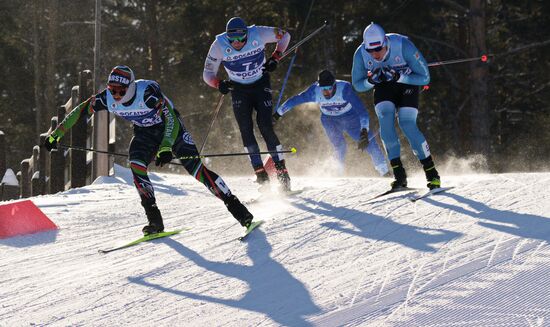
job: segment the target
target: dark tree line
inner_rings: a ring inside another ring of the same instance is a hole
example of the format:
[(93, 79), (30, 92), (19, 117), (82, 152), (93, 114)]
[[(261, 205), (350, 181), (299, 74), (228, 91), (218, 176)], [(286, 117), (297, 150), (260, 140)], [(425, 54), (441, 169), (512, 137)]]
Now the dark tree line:
[[(126, 64), (133, 68), (138, 78), (155, 79), (181, 112), (198, 144), (204, 138), (218, 94), (201, 80), (204, 58), (215, 35), (224, 31), (226, 20), (238, 14), (250, 24), (278, 26), (289, 30), (296, 42), (311, 7), (306, 33), (320, 26), (325, 19), (331, 22), (331, 26), (299, 49), (283, 99), (297, 93), (313, 82), (321, 69), (330, 68), (342, 79), (349, 80), (353, 53), (362, 40), (362, 30), (372, 21), (379, 23), (388, 31), (408, 35), (430, 62), (490, 54), (487, 64), (480, 61), (432, 68), (430, 89), (422, 93), (419, 121), (437, 158), (481, 154), (493, 171), (544, 169), (550, 150), (550, 79), (547, 74), (550, 69), (550, 3), (546, 1), (495, 0), (385, 1), (313, 1), (292, 1), (136, 0), (114, 1), (102, 0), (102, 8), (100, 81), (104, 81), (111, 67), (118, 64)], [(85, 69), (93, 70), (94, 26), (94, 1), (44, 0), (16, 1), (0, 0), (0, 74), (0, 128), (7, 136), (9, 152), (8, 167), (14, 167), (29, 154), (40, 133), (46, 131), (57, 107), (67, 101), (72, 86), (78, 83), (78, 71)], [(276, 128), (284, 144), (296, 146), (305, 158), (322, 158), (321, 150), (328, 146), (318, 122), (318, 113), (315, 109), (297, 108), (283, 118)], [(206, 147), (206, 152), (242, 152), (242, 146), (227, 98)], [(290, 60), (281, 64), (272, 79), (275, 102)], [(117, 126), (120, 150), (124, 150), (132, 132), (127, 122)], [(370, 93), (361, 95), (371, 114), (372, 126), (377, 127)], [(245, 159), (235, 158), (223, 162), (230, 165), (242, 164)], [(221, 161), (213, 161), (213, 165), (222, 165)]]

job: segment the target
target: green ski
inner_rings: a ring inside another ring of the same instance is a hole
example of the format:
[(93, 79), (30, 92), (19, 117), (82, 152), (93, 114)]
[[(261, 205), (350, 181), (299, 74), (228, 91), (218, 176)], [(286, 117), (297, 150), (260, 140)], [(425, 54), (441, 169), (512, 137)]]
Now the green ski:
[(165, 237), (177, 234), (181, 232), (183, 230), (175, 230), (173, 231), (169, 231), (153, 234), (148, 235), (138, 239), (134, 241), (127, 244), (109, 249), (103, 250), (97, 250), (101, 253), (107, 253), (126, 248), (136, 245), (140, 243), (150, 241), (156, 239)]
[(261, 220), (258, 220), (260, 221), (252, 222), (251, 224), (246, 230), (244, 235), (241, 236), (237, 239), (240, 241), (244, 241), (251, 232), (258, 227), (265, 221)]

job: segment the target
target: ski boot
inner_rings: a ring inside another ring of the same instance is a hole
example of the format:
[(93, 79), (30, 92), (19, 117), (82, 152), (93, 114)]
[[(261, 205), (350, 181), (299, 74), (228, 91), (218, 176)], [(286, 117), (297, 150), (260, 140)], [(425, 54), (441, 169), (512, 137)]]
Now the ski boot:
[(248, 228), (252, 222), (253, 216), (243, 204), (239, 200), (236, 196), (230, 195), (224, 202), (228, 210), (239, 223), (244, 227)]
[(146, 214), (147, 218), (149, 224), (143, 227), (142, 231), (145, 236), (158, 233), (165, 231), (164, 230), (163, 220), (159, 209), (154, 201), (147, 200), (143, 200), (142, 205), (145, 209)]
[(260, 193), (265, 193), (269, 191), (270, 189), (270, 181), (269, 176), (267, 172), (264, 167), (265, 166), (259, 166), (254, 168), (256, 176), (256, 182), (260, 185), (259, 189), (258, 189)]
[(423, 166), (427, 181), (428, 181), (427, 186), (430, 190), (436, 189), (441, 187), (441, 184), (440, 177), (435, 167), (435, 165), (431, 156), (428, 156), (428, 157), (420, 161)]
[(291, 184), (289, 175), (287, 169), (286, 170), (285, 160), (282, 160), (278, 162), (275, 162), (275, 166), (277, 175), (278, 182), (279, 181), (282, 192), (287, 193), (291, 191)]
[(399, 157), (394, 159), (393, 158), (390, 162), (391, 166), (392, 167), (395, 180), (391, 183), (391, 186), (392, 190), (398, 189), (401, 188), (406, 188), (407, 186), (407, 176), (405, 170)]

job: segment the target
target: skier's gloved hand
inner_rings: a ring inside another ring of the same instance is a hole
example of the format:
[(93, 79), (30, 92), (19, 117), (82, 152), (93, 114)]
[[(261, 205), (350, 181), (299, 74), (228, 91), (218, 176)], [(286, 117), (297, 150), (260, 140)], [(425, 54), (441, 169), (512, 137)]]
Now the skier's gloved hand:
[(268, 72), (272, 72), (276, 70), (278, 63), (282, 55), (283, 54), (279, 51), (275, 51), (271, 56), (266, 62), (263, 66), (263, 70)]
[(161, 166), (161, 167), (165, 164), (169, 163), (173, 159), (173, 155), (170, 147), (161, 147), (157, 153), (155, 163), (156, 166)]
[(221, 80), (220, 82), (219, 80), (218, 88), (219, 92), (225, 95), (225, 94), (229, 93), (229, 91), (233, 89), (233, 85), (232, 81), (228, 80)]
[(281, 115), (276, 111), (277, 112), (273, 113), (272, 118), (272, 122), (274, 126), (281, 118), (283, 116)]
[(396, 82), (400, 77), (400, 73), (393, 69), (389, 67), (384, 67), (382, 72), (383, 76), (383, 79), (387, 82)]
[(369, 71), (367, 75), (367, 81), (371, 84), (375, 85), (380, 83), (384, 81), (381, 79), (382, 71), (380, 68), (377, 68), (372, 71)]
[(44, 143), (43, 145), (46, 150), (50, 152), (54, 149), (57, 149), (58, 140), (59, 138), (53, 135), (53, 133), (47, 137), (45, 138)]
[(369, 144), (369, 140), (368, 131), (366, 128), (362, 128), (360, 134), (360, 138), (358, 142), (358, 148), (359, 150), (363, 150), (367, 148)]

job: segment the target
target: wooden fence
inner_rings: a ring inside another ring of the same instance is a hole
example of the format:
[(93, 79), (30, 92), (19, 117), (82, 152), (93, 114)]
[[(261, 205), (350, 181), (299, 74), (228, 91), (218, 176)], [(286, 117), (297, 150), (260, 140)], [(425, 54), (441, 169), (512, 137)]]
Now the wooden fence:
[[(37, 195), (52, 194), (72, 188), (88, 185), (92, 182), (92, 170), (93, 158), (92, 153), (77, 150), (60, 148), (56, 151), (49, 152), (41, 146), (48, 135), (64, 119), (66, 114), (79, 104), (91, 96), (93, 91), (93, 86), (92, 74), (88, 69), (79, 73), (79, 84), (72, 87), (70, 99), (63, 105), (58, 108), (57, 116), (52, 117), (50, 128), (46, 133), (41, 134), (39, 139), (40, 145), (35, 145), (30, 158), (22, 160), (17, 176), (19, 187), (1, 184), (0, 200), (6, 200), (18, 198), (25, 198)], [(92, 148), (92, 129), (87, 123), (87, 116), (83, 114), (76, 124), (65, 134), (60, 143), (64, 145), (85, 148)], [(0, 131), (0, 178), (6, 173), (6, 146), (4, 133)], [(114, 144), (110, 144), (108, 148), (114, 148)], [(113, 162), (110, 160), (110, 168)]]

